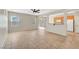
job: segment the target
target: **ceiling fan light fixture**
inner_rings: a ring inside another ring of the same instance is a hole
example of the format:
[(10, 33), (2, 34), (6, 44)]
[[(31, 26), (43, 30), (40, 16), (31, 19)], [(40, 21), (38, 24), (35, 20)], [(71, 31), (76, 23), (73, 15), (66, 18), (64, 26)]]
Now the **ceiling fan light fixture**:
[(40, 10), (38, 9), (32, 9), (30, 10), (34, 13), (40, 13)]

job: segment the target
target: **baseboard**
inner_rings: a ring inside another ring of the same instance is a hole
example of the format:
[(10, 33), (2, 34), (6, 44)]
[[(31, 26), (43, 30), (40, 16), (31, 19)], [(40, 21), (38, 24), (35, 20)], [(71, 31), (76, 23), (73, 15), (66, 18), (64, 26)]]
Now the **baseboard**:
[(23, 31), (27, 31), (38, 30), (36, 29), (26, 29), (22, 30), (18, 30), (12, 31), (8, 31), (8, 33), (19, 32)]
[(63, 35), (52, 32), (46, 31), (49, 33), (54, 34), (60, 36), (65, 37), (67, 36)]

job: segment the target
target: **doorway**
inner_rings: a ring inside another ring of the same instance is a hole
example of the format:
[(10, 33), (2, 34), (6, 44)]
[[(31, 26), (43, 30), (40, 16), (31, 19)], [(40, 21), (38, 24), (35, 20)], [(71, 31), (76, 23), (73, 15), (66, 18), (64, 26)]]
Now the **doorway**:
[(40, 17), (39, 20), (39, 27), (37, 28), (45, 30), (46, 26), (46, 17)]
[(75, 24), (74, 17), (75, 16), (67, 16), (67, 32), (75, 32), (75, 25), (74, 22)]

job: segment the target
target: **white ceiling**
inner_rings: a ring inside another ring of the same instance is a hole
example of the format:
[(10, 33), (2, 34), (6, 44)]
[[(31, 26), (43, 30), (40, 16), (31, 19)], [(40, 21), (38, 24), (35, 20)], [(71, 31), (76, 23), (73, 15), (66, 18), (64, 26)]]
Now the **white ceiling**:
[(59, 10), (61, 9), (40, 9), (40, 13), (34, 13), (29, 9), (8, 9), (8, 11), (11, 11), (16, 12), (29, 14), (34, 15), (41, 15), (46, 14), (52, 12), (54, 12)]
[(73, 9), (69, 10), (71, 9), (40, 9), (40, 13), (34, 13), (29, 9), (8, 9), (8, 11), (16, 12), (21, 13), (29, 14), (34, 15), (42, 15), (52, 13), (56, 13), (60, 12), (71, 11)]

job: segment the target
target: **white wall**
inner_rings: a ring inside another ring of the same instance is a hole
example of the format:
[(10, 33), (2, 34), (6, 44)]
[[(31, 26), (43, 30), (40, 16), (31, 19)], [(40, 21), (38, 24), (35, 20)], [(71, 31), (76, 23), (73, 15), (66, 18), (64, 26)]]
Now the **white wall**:
[(76, 15), (75, 24), (75, 32), (78, 33), (79, 33), (79, 15)]
[[(9, 31), (8, 29), (9, 32), (14, 32), (27, 30), (37, 29), (36, 20), (36, 16), (31, 15), (27, 14), (18, 13), (12, 12), (8, 12), (9, 25), (8, 27)], [(19, 22), (18, 26), (16, 26), (12, 24), (11, 25), (10, 19), (11, 21), (11, 16), (18, 16), (20, 20), (20, 24)]]
[[(64, 18), (64, 24), (60, 25), (54, 25), (49, 23), (49, 21), (50, 17), (54, 17), (54, 15), (50, 14), (52, 15), (47, 16), (46, 19), (46, 24), (45, 25), (46, 31), (58, 34), (66, 36), (67, 35), (66, 30), (66, 18)], [(61, 17), (61, 15), (66, 16), (63, 14), (59, 14)], [(55, 16), (56, 16), (56, 15), (55, 14)]]
[[(55, 26), (52, 24), (47, 23), (49, 22), (49, 15), (47, 18), (46, 27), (46, 31), (51, 32), (62, 35), (66, 36), (67, 34), (67, 16), (70, 15), (74, 15), (75, 17), (74, 21), (75, 19), (75, 25), (74, 23), (75, 27), (75, 32), (78, 33), (79, 33), (79, 12), (71, 13), (66, 13), (66, 12), (63, 14), (59, 14), (58, 12), (58, 15), (62, 16), (61, 15), (65, 17), (64, 20), (64, 24), (62, 25), (55, 25)], [(54, 14), (52, 15), (51, 13), (50, 17), (53, 16), (54, 16)], [(56, 15), (55, 14), (55, 16), (56, 16)]]
[[(50, 32), (51, 32), (62, 35), (66, 36), (66, 19), (64, 17), (64, 24), (59, 25), (55, 25), (48, 23), (49, 22), (49, 18), (48, 17), (47, 25), (46, 30)], [(54, 17), (52, 14), (51, 17)], [(63, 16), (65, 16), (64, 13)]]

